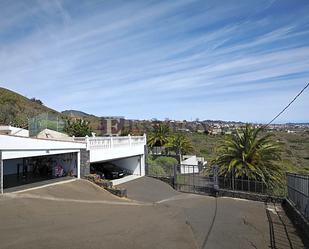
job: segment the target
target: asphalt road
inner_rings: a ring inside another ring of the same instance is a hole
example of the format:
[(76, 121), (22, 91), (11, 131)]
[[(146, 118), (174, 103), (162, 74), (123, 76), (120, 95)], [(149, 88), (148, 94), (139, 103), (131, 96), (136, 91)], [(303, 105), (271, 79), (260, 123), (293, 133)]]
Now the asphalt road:
[[(166, 184), (160, 181), (145, 177), (122, 185), (128, 188), (128, 199), (119, 198), (84, 180), (80, 180), (16, 194), (6, 194), (0, 198), (0, 248), (8, 249), (21, 248), (77, 248), (124, 248), (128, 249), (139, 248), (185, 249), (204, 248), (222, 249), (227, 248), (270, 248), (269, 225), (263, 203), (225, 198), (214, 198), (205, 196), (179, 193), (175, 191)], [(282, 240), (281, 244), (288, 244)]]
[[(155, 202), (160, 198), (167, 207), (171, 207), (175, 210), (182, 210), (187, 224), (189, 225), (194, 235), (198, 248), (221, 249), (225, 249), (272, 248), (298, 248), (306, 248), (298, 235), (296, 230), (279, 205), (270, 204), (266, 205), (264, 203), (240, 199), (230, 198), (217, 198), (199, 195), (182, 194), (177, 192), (161, 181), (145, 177), (120, 185), (128, 190), (128, 197), (137, 200), (145, 200)], [(270, 223), (274, 230), (274, 234), (270, 237)], [(140, 186), (148, 186), (143, 188)]]

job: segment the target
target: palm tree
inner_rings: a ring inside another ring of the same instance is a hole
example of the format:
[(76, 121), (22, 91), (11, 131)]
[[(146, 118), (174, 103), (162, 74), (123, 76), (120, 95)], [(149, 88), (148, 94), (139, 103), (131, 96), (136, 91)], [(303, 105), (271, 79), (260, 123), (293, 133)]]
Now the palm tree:
[(152, 132), (149, 134), (148, 138), (147, 143), (150, 148), (157, 147), (161, 147), (165, 145), (168, 141), (169, 133), (170, 135), (170, 130), (168, 125), (163, 123), (158, 123), (154, 125), (153, 128)]
[(168, 138), (168, 141), (165, 147), (173, 151), (179, 156), (181, 162), (181, 155), (184, 154), (192, 152), (194, 150), (191, 142), (185, 135), (180, 133), (176, 133)]
[(265, 135), (260, 134), (262, 130), (261, 128), (256, 129), (247, 124), (246, 127), (239, 130), (234, 134), (226, 137), (222, 144), (218, 146), (217, 151), (218, 156), (214, 159), (213, 164), (219, 165), (219, 175), (224, 176), (231, 176), (236, 178), (245, 177), (249, 179), (263, 181), (268, 186), (274, 186), (279, 183), (282, 178), (282, 172), (281, 168), (277, 162), (281, 160), (280, 153), (281, 152), (280, 145), (272, 140), (272, 135), (269, 134)]

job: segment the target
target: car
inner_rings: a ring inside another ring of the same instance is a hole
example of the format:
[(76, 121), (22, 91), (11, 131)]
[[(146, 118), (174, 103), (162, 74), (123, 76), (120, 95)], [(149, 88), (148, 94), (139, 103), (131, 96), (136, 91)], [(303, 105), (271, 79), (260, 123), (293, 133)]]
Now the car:
[(112, 163), (101, 163), (99, 164), (95, 164), (91, 165), (91, 173), (96, 173), (94, 174), (100, 175), (101, 178), (110, 179), (116, 179), (124, 177), (126, 174), (126, 173), (123, 169)]

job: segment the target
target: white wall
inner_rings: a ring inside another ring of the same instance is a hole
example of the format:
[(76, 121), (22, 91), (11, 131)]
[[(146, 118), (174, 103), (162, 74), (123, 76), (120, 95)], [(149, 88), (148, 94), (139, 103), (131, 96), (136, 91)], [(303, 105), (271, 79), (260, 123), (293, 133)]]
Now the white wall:
[(140, 155), (144, 155), (144, 147), (145, 146), (141, 145), (140, 146), (130, 147), (117, 148), (105, 149), (91, 149), (90, 152), (90, 162), (98, 162), (103, 161), (112, 160), (120, 158), (130, 157)]
[(0, 126), (0, 133), (3, 132), (5, 134), (19, 136), (25, 137), (29, 137), (29, 131), (25, 129), (15, 127), (11, 126)]
[(180, 169), (180, 173), (182, 174), (186, 174), (199, 173), (199, 169), (197, 165), (185, 165), (181, 164)]
[(118, 166), (122, 168), (127, 169), (131, 171), (133, 175), (145, 175), (145, 166), (142, 159), (144, 157), (140, 156), (134, 156), (136, 157), (132, 157), (115, 160), (111, 161), (113, 163)]
[(182, 174), (199, 173), (198, 161), (196, 156), (191, 156), (185, 160), (181, 161), (180, 172)]
[(14, 151), (3, 151), (2, 156), (3, 160), (8, 159), (21, 158), (26, 157), (47, 155), (56, 154), (60, 154), (72, 152), (77, 152), (81, 149), (86, 149), (86, 144), (82, 143), (73, 142), (55, 141), (56, 140), (38, 139), (21, 137), (2, 135), (0, 135), (0, 150), (16, 150)]

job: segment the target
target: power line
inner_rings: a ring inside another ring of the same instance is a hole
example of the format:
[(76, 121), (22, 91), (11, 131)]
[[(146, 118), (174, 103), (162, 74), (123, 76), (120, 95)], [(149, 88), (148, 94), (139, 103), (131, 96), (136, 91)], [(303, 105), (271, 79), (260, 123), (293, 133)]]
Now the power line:
[(292, 101), (290, 101), (288, 105), (280, 112), (268, 123), (264, 126), (261, 128), (265, 129), (268, 126), (280, 116), (284, 111), (288, 109), (293, 102), (302, 94), (309, 85), (309, 83), (307, 83), (305, 87), (294, 97)]

